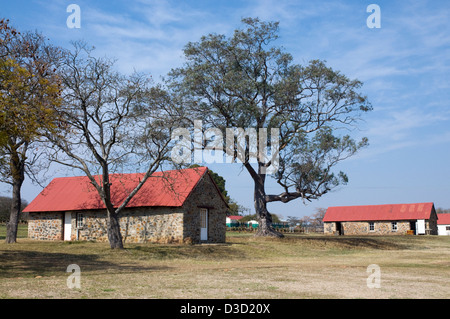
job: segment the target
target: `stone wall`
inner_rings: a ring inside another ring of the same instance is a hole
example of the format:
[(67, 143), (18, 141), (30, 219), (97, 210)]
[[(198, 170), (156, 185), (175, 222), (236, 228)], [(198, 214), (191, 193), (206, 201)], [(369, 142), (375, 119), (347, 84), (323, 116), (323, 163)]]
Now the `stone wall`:
[[(71, 216), (72, 225), (71, 240), (101, 241), (108, 241), (107, 236), (106, 211), (92, 210), (88, 211), (76, 212), (72, 212), (72, 218)], [(82, 225), (78, 226), (77, 221), (80, 213)]]
[(124, 242), (133, 242), (176, 243), (182, 243), (184, 239), (183, 236), (183, 212), (182, 208), (162, 207), (153, 207), (151, 208), (139, 208), (135, 210), (127, 210), (120, 218), (122, 234)]
[[(161, 207), (150, 207), (148, 208), (133, 208), (125, 209), (120, 215), (119, 220), (121, 232), (124, 243), (133, 243), (156, 242), (162, 243), (183, 242), (183, 213), (181, 208)], [(72, 240), (108, 241), (107, 234), (106, 211), (84, 211), (77, 213), (72, 213)], [(78, 214), (82, 214), (83, 226), (76, 228), (76, 219)]]
[(430, 214), (430, 219), (426, 220), (425, 223), (426, 231), (427, 231), (432, 235), (437, 235), (438, 233), (437, 219), (437, 215), (434, 209), (433, 210), (433, 211), (431, 215)]
[(355, 235), (366, 234), (371, 235), (369, 234), (380, 235), (402, 235), (406, 234), (409, 229), (410, 231), (410, 225), (409, 221), (397, 221), (397, 231), (392, 230), (392, 221), (378, 221), (374, 223), (374, 230), (369, 230), (369, 222), (343, 222), (342, 224), (344, 231), (344, 235)]
[(28, 220), (28, 237), (32, 239), (41, 240), (63, 240), (63, 213), (59, 212), (53, 213), (48, 213), (29, 213)]
[[(369, 222), (364, 221), (362, 222), (341, 222), (341, 229), (343, 229), (343, 235), (405, 235), (410, 228), (410, 221), (397, 221), (397, 230), (395, 231), (392, 230), (392, 221), (374, 221), (374, 230), (369, 230)], [(336, 234), (337, 231), (335, 222), (325, 222), (324, 225), (324, 234)]]
[(334, 222), (324, 222), (324, 234), (331, 234), (329, 235), (335, 234), (336, 230), (336, 223)]

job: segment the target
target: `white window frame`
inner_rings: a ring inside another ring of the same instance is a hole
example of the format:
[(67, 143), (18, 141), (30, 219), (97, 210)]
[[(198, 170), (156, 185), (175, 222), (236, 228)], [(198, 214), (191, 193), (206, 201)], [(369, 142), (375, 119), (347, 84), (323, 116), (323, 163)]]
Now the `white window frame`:
[(393, 232), (397, 232), (398, 230), (398, 226), (397, 222), (391, 222), (391, 231)]
[(83, 213), (77, 213), (76, 216), (76, 228), (80, 228), (84, 227), (84, 217)]
[(373, 222), (369, 222), (369, 232), (374, 232), (375, 230), (375, 223)]

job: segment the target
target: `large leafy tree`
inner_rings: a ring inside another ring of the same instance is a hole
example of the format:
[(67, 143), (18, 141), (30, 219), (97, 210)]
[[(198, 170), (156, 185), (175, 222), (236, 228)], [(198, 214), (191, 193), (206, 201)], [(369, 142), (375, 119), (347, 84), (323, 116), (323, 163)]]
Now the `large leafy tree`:
[(17, 226), (21, 209), (21, 188), (27, 173), (33, 179), (40, 167), (36, 165), (39, 155), (34, 147), (44, 132), (55, 129), (58, 123), (55, 110), (60, 103), (60, 82), (55, 70), (58, 58), (58, 49), (48, 44), (43, 36), (35, 32), (20, 33), (10, 26), (8, 20), (0, 20), (0, 162), (0, 180), (12, 185), (12, 200), (10, 216), (7, 226), (6, 243), (15, 243), (17, 235)]
[[(267, 208), (267, 203), (276, 201), (285, 202), (301, 198), (305, 200), (317, 199), (338, 185), (347, 183), (347, 176), (342, 172), (334, 173), (333, 169), (339, 162), (355, 154), (359, 149), (367, 144), (366, 137), (357, 142), (348, 135), (338, 136), (339, 129), (353, 127), (362, 114), (372, 109), (366, 97), (359, 93), (362, 83), (351, 79), (327, 66), (324, 61), (314, 60), (304, 66), (293, 63), (293, 57), (281, 48), (273, 46), (273, 42), (278, 38), (278, 22), (263, 22), (256, 18), (244, 18), (244, 27), (235, 31), (231, 37), (215, 34), (203, 36), (200, 41), (188, 43), (184, 49), (185, 65), (170, 72), (168, 80), (173, 90), (183, 97), (183, 106), (192, 119), (202, 119), (203, 129), (219, 128), (225, 137), (226, 128), (256, 128), (257, 140), (262, 137), (259, 130), (265, 128), (269, 135), (273, 132), (279, 144), (269, 142), (270, 157), (258, 156), (257, 163), (252, 163), (249, 153), (251, 149), (250, 140), (241, 149), (247, 153), (238, 157), (254, 181), (254, 204), (260, 223), (257, 235), (283, 236), (272, 228), (272, 217)], [(277, 168), (270, 174), (282, 188), (278, 194), (267, 194), (265, 185), (268, 167)]]

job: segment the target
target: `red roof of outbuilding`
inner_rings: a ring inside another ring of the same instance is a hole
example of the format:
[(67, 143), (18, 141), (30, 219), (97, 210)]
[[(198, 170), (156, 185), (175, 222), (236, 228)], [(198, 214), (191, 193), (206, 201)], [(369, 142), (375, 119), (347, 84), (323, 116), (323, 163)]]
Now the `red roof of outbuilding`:
[(327, 210), (323, 219), (324, 222), (362, 221), (391, 220), (406, 220), (429, 219), (434, 207), (434, 203), (417, 203), (413, 204), (394, 204), (380, 205), (352, 206), (330, 207)]
[[(178, 207), (183, 205), (184, 202), (203, 176), (209, 170), (205, 167), (199, 167), (189, 169), (160, 172), (156, 172), (149, 177), (142, 187), (130, 201), (126, 207), (139, 207), (162, 206)], [(23, 211), (26, 212), (43, 212), (66, 211), (94, 209), (105, 209), (105, 206), (101, 200), (95, 188), (91, 183), (87, 176), (81, 176), (79, 177), (65, 177), (53, 179), (50, 183)], [(115, 207), (119, 206), (130, 192), (134, 189), (145, 174), (143, 173), (136, 173), (132, 174), (111, 174), (110, 177), (112, 201)], [(96, 180), (100, 180), (100, 176), (94, 176)]]
[(439, 225), (450, 225), (450, 213), (439, 213), (441, 214), (437, 214), (438, 218), (437, 223)]
[(226, 216), (232, 220), (239, 220), (243, 218), (243, 216), (235, 215)]

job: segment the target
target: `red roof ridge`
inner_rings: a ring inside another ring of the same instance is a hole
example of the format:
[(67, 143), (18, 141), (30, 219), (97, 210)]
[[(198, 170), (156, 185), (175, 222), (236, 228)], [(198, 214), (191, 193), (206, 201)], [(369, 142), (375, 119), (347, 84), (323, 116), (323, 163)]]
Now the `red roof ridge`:
[(363, 207), (380, 206), (390, 206), (411, 205), (428, 204), (434, 204), (434, 202), (417, 202), (415, 203), (405, 203), (387, 204), (374, 204), (364, 205), (360, 205), (336, 206), (331, 206), (328, 208), (335, 207)]

